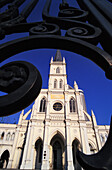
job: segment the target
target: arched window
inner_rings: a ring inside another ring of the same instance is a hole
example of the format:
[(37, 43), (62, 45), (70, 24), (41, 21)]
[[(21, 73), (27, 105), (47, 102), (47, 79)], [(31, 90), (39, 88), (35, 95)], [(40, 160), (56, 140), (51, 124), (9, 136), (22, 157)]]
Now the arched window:
[(70, 108), (70, 112), (75, 112), (75, 101), (72, 97), (69, 102)]
[(54, 83), (54, 88), (57, 88), (57, 80), (55, 78)]
[(105, 140), (107, 140), (108, 136), (107, 132), (105, 135)]
[(56, 73), (60, 73), (60, 68), (58, 66), (56, 69)]
[(12, 133), (11, 138), (12, 142), (14, 140), (15, 134), (16, 133)]
[(90, 153), (94, 154), (95, 153), (95, 149), (89, 142)]
[(46, 99), (44, 98), (43, 97), (40, 103), (40, 112), (45, 112), (46, 104)]
[(105, 141), (105, 138), (104, 137), (101, 133), (100, 136), (102, 145)]
[(6, 140), (9, 140), (10, 138), (10, 131), (6, 136)]
[(60, 80), (59, 85), (60, 88), (62, 88), (63, 80)]
[(5, 134), (5, 132), (2, 132), (1, 137), (1, 139), (3, 139)]

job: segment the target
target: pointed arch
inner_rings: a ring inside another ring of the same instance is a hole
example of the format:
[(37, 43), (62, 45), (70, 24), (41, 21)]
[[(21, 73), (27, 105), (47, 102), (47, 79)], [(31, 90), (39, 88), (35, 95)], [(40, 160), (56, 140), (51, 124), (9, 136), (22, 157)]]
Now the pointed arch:
[(60, 68), (58, 66), (56, 69), (56, 73), (60, 73)]
[(50, 165), (52, 169), (62, 169), (63, 165), (64, 167), (65, 161), (64, 163), (65, 159), (65, 146), (64, 141), (62, 137), (62, 136), (59, 131), (56, 131), (55, 135), (53, 136), (50, 142)]
[(81, 149), (82, 148), (79, 140), (76, 136), (72, 142), (72, 144), (75, 142), (77, 146), (77, 147), (80, 151)]
[(54, 136), (58, 134), (64, 142), (65, 140), (64, 135), (62, 131), (60, 129), (56, 129), (53, 131), (52, 132), (50, 136), (49, 143), (50, 145), (50, 142)]
[(13, 141), (15, 137), (15, 132), (13, 132), (11, 136), (11, 140)]
[(75, 112), (76, 110), (76, 103), (74, 98), (72, 97), (69, 102), (70, 110), (70, 112)]
[(104, 144), (105, 142), (105, 138), (103, 134), (101, 132), (100, 136), (101, 144)]
[(43, 141), (42, 138), (43, 137), (39, 135), (39, 136), (34, 139), (33, 144), (35, 146), (36, 141), (40, 140)]
[(88, 139), (88, 141), (90, 152), (91, 154), (95, 153), (97, 149), (96, 150), (96, 146), (94, 142), (90, 139)]
[(43, 97), (40, 102), (40, 112), (45, 112), (46, 106), (46, 99), (47, 98)]
[(6, 136), (6, 140), (10, 140), (10, 132), (8, 132)]
[(91, 143), (89, 141), (89, 145), (90, 153), (93, 154), (95, 153), (95, 149)]
[(105, 135), (105, 142), (107, 140), (108, 136), (107, 132)]
[(63, 82), (62, 78), (59, 82), (59, 88), (62, 88), (63, 86)]
[(55, 79), (54, 82), (54, 88), (57, 88), (57, 79)]
[(6, 132), (2, 132), (0, 140), (1, 138), (3, 140), (5, 133)]

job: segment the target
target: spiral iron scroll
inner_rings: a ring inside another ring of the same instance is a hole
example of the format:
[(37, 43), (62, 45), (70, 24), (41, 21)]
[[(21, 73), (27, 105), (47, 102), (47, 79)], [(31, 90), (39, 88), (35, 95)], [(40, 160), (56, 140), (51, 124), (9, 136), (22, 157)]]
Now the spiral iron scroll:
[(9, 93), (8, 95), (3, 95), (5, 96), (0, 97), (0, 115), (2, 116), (6, 116), (19, 111), (30, 105), (35, 99), (38, 95), (40, 92), (42, 84), (42, 81), (41, 76), (38, 70), (31, 64), (27, 62), (19, 61), (15, 61), (17, 62), (12, 62), (5, 65), (0, 68), (0, 89), (1, 91)]
[[(21, 52), (30, 50), (34, 49), (47, 48), (61, 49), (70, 51), (75, 53), (80, 54), (96, 63), (100, 67), (105, 71), (105, 74), (108, 79), (112, 80), (112, 62), (111, 49), (110, 44), (112, 44), (111, 14), (112, 5), (110, 5), (108, 1), (104, 0), (100, 1), (101, 0), (97, 0), (92, 1), (88, 0), (77, 0), (77, 1), (82, 9), (78, 9), (73, 7), (70, 7), (68, 3), (63, 0), (59, 7), (60, 10), (57, 17), (50, 16), (49, 12), (51, 5), (52, 0), (46, 0), (45, 6), (44, 6), (42, 14), (44, 21), (38, 22), (27, 23), (27, 18), (39, 0), (34, 0), (30, 1), (20, 14), (18, 8), (25, 0), (0, 0), (0, 8), (9, 3), (10, 3), (8, 10), (0, 14), (0, 39), (6, 38), (4, 36), (12, 33), (29, 32), (29, 36), (11, 41), (1, 45), (0, 48), (0, 55), (1, 53), (0, 62), (1, 62), (10, 57)], [(31, 64), (27, 62), (19, 61), (6, 64), (0, 68), (0, 90), (9, 93), (1, 97), (0, 98), (0, 116), (4, 116), (12, 114), (24, 108), (28, 105), (35, 100), (39, 93), (41, 88), (42, 82), (40, 74), (36, 68)], [(111, 170), (112, 164), (112, 157), (111, 159), (112, 151), (112, 145), (111, 141), (112, 135), (112, 123), (111, 123), (109, 136), (107, 141), (103, 148), (96, 154), (87, 156), (77, 150), (77, 156), (78, 160), (82, 167), (88, 170), (96, 170), (100, 169), (105, 170)], [(61, 36), (61, 29), (67, 30), (65, 36)], [(103, 50), (95, 46), (100, 42), (104, 49)], [(85, 22), (89, 20), (89, 23)], [(102, 159), (102, 154), (103, 155), (103, 162)]]

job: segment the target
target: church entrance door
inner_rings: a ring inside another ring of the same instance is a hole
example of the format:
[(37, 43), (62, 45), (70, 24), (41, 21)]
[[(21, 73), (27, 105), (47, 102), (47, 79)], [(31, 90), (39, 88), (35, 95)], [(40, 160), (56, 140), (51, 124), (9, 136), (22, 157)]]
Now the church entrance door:
[(61, 143), (60, 145), (59, 141), (55, 141), (55, 143), (53, 145), (53, 161), (54, 159), (53, 164), (53, 169), (56, 170), (61, 170), (62, 168), (62, 152)]
[(35, 169), (39, 169), (37, 170), (41, 169), (42, 160), (42, 156), (43, 144), (41, 139), (38, 139), (35, 144), (36, 155), (35, 160)]

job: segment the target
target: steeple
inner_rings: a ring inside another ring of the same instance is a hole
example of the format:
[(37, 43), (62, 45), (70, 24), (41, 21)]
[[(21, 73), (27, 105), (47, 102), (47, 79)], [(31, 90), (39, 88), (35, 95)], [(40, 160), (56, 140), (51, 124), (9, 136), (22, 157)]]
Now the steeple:
[(49, 81), (49, 85), (48, 83), (49, 89), (50, 90), (54, 90), (63, 91), (67, 86), (67, 80), (66, 69), (66, 65), (65, 58), (61, 56), (61, 54), (60, 50), (57, 50), (54, 60), (53, 59), (52, 57), (51, 59), (50, 68)]
[(55, 62), (56, 61), (60, 62), (64, 61), (62, 59), (61, 53), (59, 49), (58, 48), (55, 56), (54, 61)]

